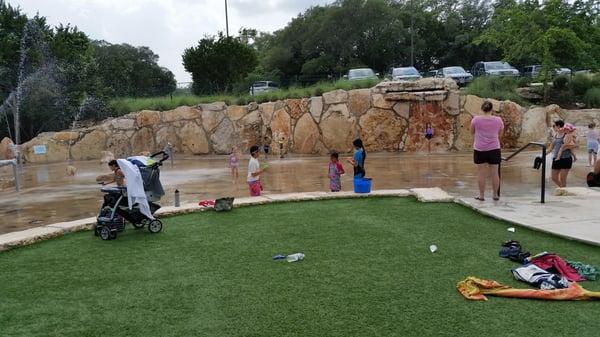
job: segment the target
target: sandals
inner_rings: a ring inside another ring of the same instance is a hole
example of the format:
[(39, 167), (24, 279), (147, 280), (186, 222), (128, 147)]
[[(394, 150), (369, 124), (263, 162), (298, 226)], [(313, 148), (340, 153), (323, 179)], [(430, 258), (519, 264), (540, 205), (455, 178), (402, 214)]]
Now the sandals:
[(477, 196), (478, 197), (474, 197), (475, 200), (481, 201), (485, 201), (485, 199), (483, 198), (481, 198)]
[(500, 199), (500, 197), (493, 197), (494, 202), (495, 201), (499, 201)]

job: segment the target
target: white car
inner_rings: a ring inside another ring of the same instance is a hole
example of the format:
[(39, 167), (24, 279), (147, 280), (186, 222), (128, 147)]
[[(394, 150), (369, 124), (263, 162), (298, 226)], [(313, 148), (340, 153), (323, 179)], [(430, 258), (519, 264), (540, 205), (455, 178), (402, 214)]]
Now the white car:
[(279, 90), (279, 89), (278, 85), (274, 82), (270, 81), (255, 81), (250, 88), (250, 95), (253, 96), (258, 95), (262, 93), (272, 91)]
[(344, 75), (344, 78), (346, 78), (349, 80), (357, 80), (374, 79), (378, 79), (379, 74), (374, 72), (373, 69), (369, 68), (358, 68), (356, 69), (351, 69), (349, 70), (347, 75)]

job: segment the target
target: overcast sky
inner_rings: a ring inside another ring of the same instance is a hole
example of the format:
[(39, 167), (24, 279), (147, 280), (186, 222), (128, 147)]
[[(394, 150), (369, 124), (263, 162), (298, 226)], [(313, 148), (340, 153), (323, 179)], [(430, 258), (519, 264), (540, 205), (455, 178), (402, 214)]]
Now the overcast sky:
[[(126, 43), (136, 46), (147, 46), (160, 56), (159, 64), (168, 68), (174, 73), (178, 82), (191, 81), (191, 77), (183, 68), (181, 56), (185, 48), (195, 45), (206, 34), (214, 35), (219, 31), (225, 31), (225, 23), (224, 0), (7, 0), (9, 4), (20, 7), (28, 16), (33, 16), (36, 12), (45, 17), (51, 26), (70, 23), (86, 33), (92, 39), (105, 40), (111, 43)], [(334, 0), (228, 0), (229, 8), (229, 33), (236, 33), (240, 27), (255, 28), (261, 31), (273, 31), (284, 27), (291, 19), (311, 6), (332, 3)]]

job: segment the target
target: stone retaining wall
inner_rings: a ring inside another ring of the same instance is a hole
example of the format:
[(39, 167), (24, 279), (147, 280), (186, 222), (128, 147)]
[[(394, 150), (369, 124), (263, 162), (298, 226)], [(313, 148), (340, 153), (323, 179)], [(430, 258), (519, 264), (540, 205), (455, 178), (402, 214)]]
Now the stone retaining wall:
[[(352, 150), (351, 143), (354, 138), (362, 137), (368, 151), (398, 151), (417, 152), (426, 150), (425, 125), (430, 122), (435, 132), (430, 146), (434, 152), (471, 150), (473, 140), (469, 128), (472, 117), (479, 114), (483, 98), (462, 95), (454, 81), (441, 79), (425, 79), (415, 82), (384, 82), (370, 89), (337, 90), (315, 97), (240, 106), (228, 106), (221, 102), (190, 107), (184, 106), (168, 111), (142, 111), (107, 120), (93, 127), (60, 132), (43, 133), (21, 146), (26, 162), (59, 162), (69, 160), (88, 160), (102, 158), (102, 151), (111, 151), (117, 157), (161, 150), (168, 141), (177, 153), (198, 155), (207, 154), (228, 154), (235, 145), (245, 153), (250, 146), (263, 143), (264, 137), (268, 137), (276, 154), (281, 141), (285, 152), (300, 154), (324, 154), (334, 150), (344, 153)], [(549, 122), (558, 117), (578, 116), (577, 121), (597, 120), (598, 111), (577, 114), (563, 111), (558, 106), (536, 107), (527, 110), (510, 101), (501, 102), (492, 100), (495, 114), (503, 118), (506, 128), (502, 143), (503, 148), (513, 148), (531, 141), (547, 139)], [(9, 139), (0, 142), (0, 157), (10, 157)], [(45, 145), (48, 152), (44, 155), (34, 154), (34, 145)]]

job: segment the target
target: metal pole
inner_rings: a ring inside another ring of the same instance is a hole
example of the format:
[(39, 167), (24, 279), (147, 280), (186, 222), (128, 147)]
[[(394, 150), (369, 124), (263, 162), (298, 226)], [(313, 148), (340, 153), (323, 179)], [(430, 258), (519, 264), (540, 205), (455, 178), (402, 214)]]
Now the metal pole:
[(228, 20), (228, 9), (227, 0), (225, 0), (225, 8), (226, 24), (226, 36), (229, 37), (229, 33)]
[(545, 203), (545, 193), (546, 173), (546, 146), (542, 144), (542, 163), (541, 184), (541, 203)]
[(15, 184), (16, 192), (19, 192), (20, 190), (20, 178), (19, 173), (17, 168), (18, 166), (16, 159), (15, 158), (15, 163), (11, 166), (13, 166), (13, 171), (15, 180)]
[(411, 8), (411, 57), (410, 55), (411, 61), (411, 66), (414, 66), (414, 9), (413, 0), (411, 0), (410, 4)]

